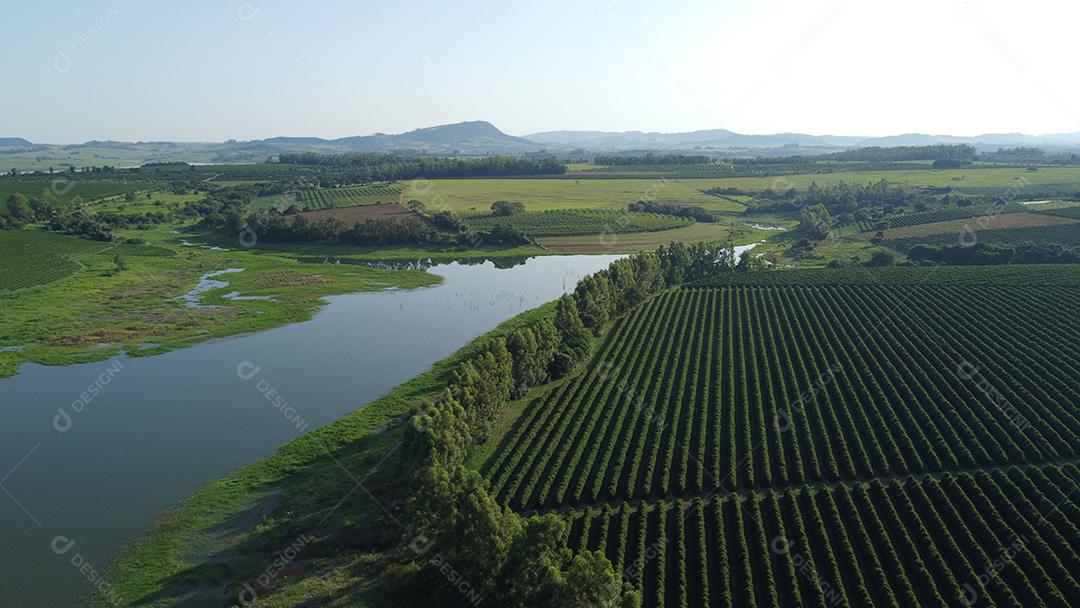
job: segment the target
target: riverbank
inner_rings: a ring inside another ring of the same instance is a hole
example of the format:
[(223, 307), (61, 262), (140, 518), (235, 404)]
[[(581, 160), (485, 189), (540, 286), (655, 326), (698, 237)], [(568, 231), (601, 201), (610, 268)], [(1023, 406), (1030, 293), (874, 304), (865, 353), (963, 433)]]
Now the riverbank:
[[(0, 293), (0, 378), (14, 375), (23, 362), (60, 365), (106, 360), (122, 352), (131, 357), (156, 355), (207, 340), (253, 332), (308, 319), (324, 304), (324, 296), (393, 288), (408, 289), (437, 284), (440, 279), (421, 270), (380, 269), (356, 265), (299, 263), (290, 252), (269, 253), (192, 244), (186, 236), (163, 229), (131, 234), (176, 252), (176, 256), (127, 256), (122, 260), (126, 268), (118, 273), (112, 255), (83, 255), (72, 257), (80, 268), (67, 276), (36, 287)], [(225, 269), (243, 269), (221, 277), (222, 284), (202, 293), (196, 306), (182, 299), (208, 274)]]
[[(396, 475), (402, 431), (400, 417), (446, 387), (451, 371), (490, 337), (503, 335), (552, 312), (550, 300), (573, 289), (580, 278), (609, 264), (612, 256), (545, 256), (505, 271), (488, 264), (483, 266), (451, 265), (432, 269), (448, 276), (443, 286), (422, 292), (434, 307), (454, 306), (442, 316), (459, 332), (465, 318), (488, 319), (486, 328), (457, 343), (465, 345), (417, 375), (359, 409), (287, 443), (270, 455), (200, 488), (179, 505), (158, 518), (148, 532), (124, 549), (109, 572), (110, 596), (97, 597), (97, 605), (108, 605), (110, 597), (122, 597), (122, 605), (170, 606), (183, 599), (198, 605), (236, 604), (266, 594), (259, 580), (271, 569), (270, 578), (290, 577), (289, 600), (276, 593), (274, 602), (301, 603), (304, 597), (344, 594), (346, 606), (378, 604), (376, 589), (354, 589), (357, 580), (378, 580), (374, 576), (345, 581), (320, 577), (319, 572), (337, 572), (343, 558), (359, 569), (372, 566), (368, 550), (396, 542), (396, 529), (373, 496), (392, 497), (400, 485)], [(402, 304), (406, 315), (416, 317), (423, 336), (399, 335), (400, 341), (419, 339), (430, 343), (435, 314), (414, 304)], [(291, 547), (303, 552), (303, 561), (282, 569), (274, 568), (274, 558)], [(386, 306), (396, 308), (397, 296), (390, 295)], [(492, 317), (510, 319), (494, 327)]]

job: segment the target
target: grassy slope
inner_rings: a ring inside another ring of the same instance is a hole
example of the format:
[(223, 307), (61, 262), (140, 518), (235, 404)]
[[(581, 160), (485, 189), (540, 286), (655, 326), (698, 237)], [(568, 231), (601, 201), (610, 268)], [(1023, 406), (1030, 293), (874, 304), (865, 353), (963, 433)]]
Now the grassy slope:
[[(359, 266), (301, 263), (284, 255), (255, 255), (244, 250), (218, 251), (177, 245), (181, 236), (164, 229), (133, 234), (178, 251), (174, 257), (125, 256), (128, 270), (112, 276), (113, 261), (109, 255), (82, 255), (75, 258), (81, 270), (54, 282), (13, 292), (0, 292), (0, 346), (24, 346), (22, 351), (0, 353), (0, 377), (13, 374), (24, 360), (50, 364), (64, 364), (109, 358), (123, 348), (133, 356), (156, 354), (200, 340), (244, 333), (310, 318), (324, 295), (386, 288), (390, 286), (417, 287), (437, 282), (439, 278), (420, 271), (388, 271)], [(218, 307), (187, 309), (175, 298), (194, 287), (203, 273), (226, 268), (246, 268), (243, 272), (222, 277), (231, 284), (226, 288), (208, 292), (201, 302)], [(272, 301), (227, 301), (220, 296), (234, 290), (246, 295), (273, 295)]]
[[(370, 535), (398, 533), (368, 492), (385, 501), (394, 499), (394, 471), (401, 434), (401, 424), (379, 433), (402, 415), (445, 387), (451, 369), (470, 355), (485, 338), (500, 335), (554, 312), (550, 304), (515, 317), (436, 364), (432, 369), (340, 420), (303, 435), (271, 455), (197, 490), (182, 504), (160, 517), (147, 534), (123, 551), (109, 571), (112, 592), (127, 604), (138, 602), (142, 606), (173, 606), (182, 598), (193, 605), (215, 605), (220, 601), (235, 601), (244, 581), (250, 581), (262, 598), (257, 606), (294, 605), (317, 599), (313, 605), (365, 606), (380, 603), (379, 591), (372, 584), (378, 570), (375, 556), (368, 556), (365, 543)], [(260, 586), (256, 579), (272, 563), (276, 553), (301, 537), (311, 539), (291, 576), (269, 588)], [(103, 598), (95, 598), (97, 606), (108, 604)]]

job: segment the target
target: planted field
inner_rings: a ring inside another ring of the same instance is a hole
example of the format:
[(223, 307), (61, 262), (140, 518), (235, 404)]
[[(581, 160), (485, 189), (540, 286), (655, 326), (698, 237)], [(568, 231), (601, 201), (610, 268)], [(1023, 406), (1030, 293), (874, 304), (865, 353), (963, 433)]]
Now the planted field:
[(300, 190), (297, 194), (297, 199), (304, 210), (312, 210), (384, 203), (398, 203), (403, 187), (396, 185), (370, 185), (327, 189), (308, 189)]
[(886, 228), (896, 228), (965, 219), (973, 217), (977, 215), (971, 211), (963, 209), (947, 209), (936, 211), (898, 215), (885, 218), (879, 222), (865, 221), (858, 221), (855, 225), (859, 231), (866, 231), (877, 230), (880, 224), (884, 224)]
[(1075, 606), (1080, 599), (1077, 519), (1080, 511), (1073, 491), (1080, 481), (1077, 465), (1038, 465), (893, 480), (823, 485), (810, 489), (716, 494), (705, 498), (607, 505), (572, 516), (570, 540), (575, 549), (601, 550), (636, 588), (644, 589), (644, 605), (686, 607), (733, 606), (1038, 606)]
[[(609, 501), (696, 495), (716, 486), (747, 489), (802, 483), (951, 470), (1073, 457), (1080, 446), (1080, 421), (1073, 405), (1080, 396), (1080, 304), (1078, 287), (928, 286), (853, 285), (815, 288), (741, 287), (687, 289), (665, 294), (618, 324), (589, 372), (553, 392), (531, 412), (503, 449), (508, 456), (490, 469), (494, 488), (505, 503), (524, 510)], [(972, 367), (1017, 411), (1009, 414), (970, 377)]]
[(0, 291), (7, 291), (39, 285), (59, 279), (79, 269), (75, 259), (87, 255), (162, 256), (174, 255), (173, 251), (161, 247), (100, 242), (50, 233), (33, 231), (3, 230), (0, 235)]
[(597, 210), (554, 210), (520, 213), (508, 216), (473, 216), (464, 218), (466, 223), (471, 227), (478, 230), (489, 230), (497, 224), (509, 225), (535, 237), (554, 236), (597, 235), (660, 231), (683, 227), (694, 222), (688, 219), (653, 213), (635, 213), (617, 210)]
[[(959, 605), (966, 582), (987, 604), (1074, 605), (1079, 601), (1077, 506), (1070, 493), (1077, 483), (1080, 442), (1080, 270), (1074, 266), (1023, 269), (905, 268), (869, 272), (795, 271), (724, 275), (711, 287), (687, 287), (661, 294), (614, 324), (586, 370), (557, 385), (527, 407), (482, 468), (500, 502), (522, 512), (557, 510), (573, 518), (572, 542), (605, 551), (621, 572), (644, 590), (647, 606)], [(979, 576), (1021, 534), (1025, 552), (1003, 567), (999, 579), (979, 582)]]
[(1043, 245), (1057, 244), (1069, 247), (1080, 247), (1080, 222), (1072, 219), (1046, 215), (1047, 219), (1053, 218), (1054, 221), (1044, 221), (1032, 227), (999, 228), (998, 218), (991, 222), (988, 229), (981, 229), (978, 223), (973, 221), (969, 226), (958, 225), (958, 229), (949, 232), (904, 238), (898, 238), (890, 234), (886, 235), (885, 245), (900, 251), (906, 251), (919, 244), (938, 246), (983, 243), (997, 245), (1017, 245), (1028, 242)]
[[(895, 240), (934, 235), (948, 235), (955, 242), (961, 233), (991, 229), (998, 230), (1028, 228), (1074, 223), (1075, 220), (1052, 215), (1024, 212), (976, 216), (972, 215), (966, 218), (932, 223), (913, 223), (900, 227), (890, 228), (885, 234), (886, 239)], [(866, 233), (863, 237), (868, 237), (873, 233)]]

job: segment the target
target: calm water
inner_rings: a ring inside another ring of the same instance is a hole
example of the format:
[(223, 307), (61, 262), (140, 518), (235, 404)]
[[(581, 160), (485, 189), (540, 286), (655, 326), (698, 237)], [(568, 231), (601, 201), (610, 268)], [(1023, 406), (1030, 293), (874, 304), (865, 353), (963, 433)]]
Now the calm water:
[[(308, 429), (329, 423), (412, 377), (502, 321), (571, 290), (582, 276), (603, 268), (618, 256), (552, 256), (535, 258), (508, 270), (491, 265), (436, 265), (430, 271), (445, 278), (443, 284), (425, 289), (334, 296), (312, 320), (254, 334), (200, 345), (154, 357), (60, 367), (25, 364), (16, 377), (0, 381), (0, 525), (0, 606), (67, 606), (90, 588), (91, 571), (104, 569), (114, 553), (151, 523), (154, 517), (199, 486), (266, 454)], [(277, 396), (273, 404), (266, 396), (271, 388)]]

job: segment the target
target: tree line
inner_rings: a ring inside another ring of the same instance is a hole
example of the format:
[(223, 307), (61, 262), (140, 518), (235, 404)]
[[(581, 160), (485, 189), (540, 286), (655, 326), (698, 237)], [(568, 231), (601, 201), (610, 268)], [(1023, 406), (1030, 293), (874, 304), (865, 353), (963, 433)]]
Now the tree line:
[(827, 160), (880, 162), (929, 160), (965, 160), (970, 161), (976, 159), (977, 151), (973, 146), (966, 144), (952, 145), (941, 144), (937, 145), (884, 147), (877, 146), (853, 149), (827, 154), (819, 158)]
[(697, 165), (712, 164), (716, 161), (711, 157), (705, 155), (659, 154), (649, 152), (643, 155), (613, 155), (597, 156), (593, 159), (596, 165)]
[(566, 165), (556, 157), (539, 159), (503, 156), (492, 156), (473, 158), (427, 157), (409, 158), (394, 154), (352, 153), (331, 155), (304, 152), (300, 153), (282, 153), (279, 157), (279, 163), (298, 165), (333, 168), (356, 183), (364, 181), (386, 181), (419, 178), (485, 177), (528, 175), (556, 175), (565, 173)]
[(313, 221), (302, 214), (284, 215), (272, 211), (255, 213), (245, 216), (237, 212), (230, 213), (224, 220), (223, 226), (231, 235), (256, 234), (261, 241), (286, 243), (309, 242), (350, 244), (360, 246), (392, 245), (499, 246), (525, 245), (534, 242), (527, 234), (507, 224), (498, 224), (486, 231), (472, 231), (450, 211), (439, 211), (430, 218), (421, 215), (389, 218), (374, 218), (355, 222), (351, 225), (334, 216)]

